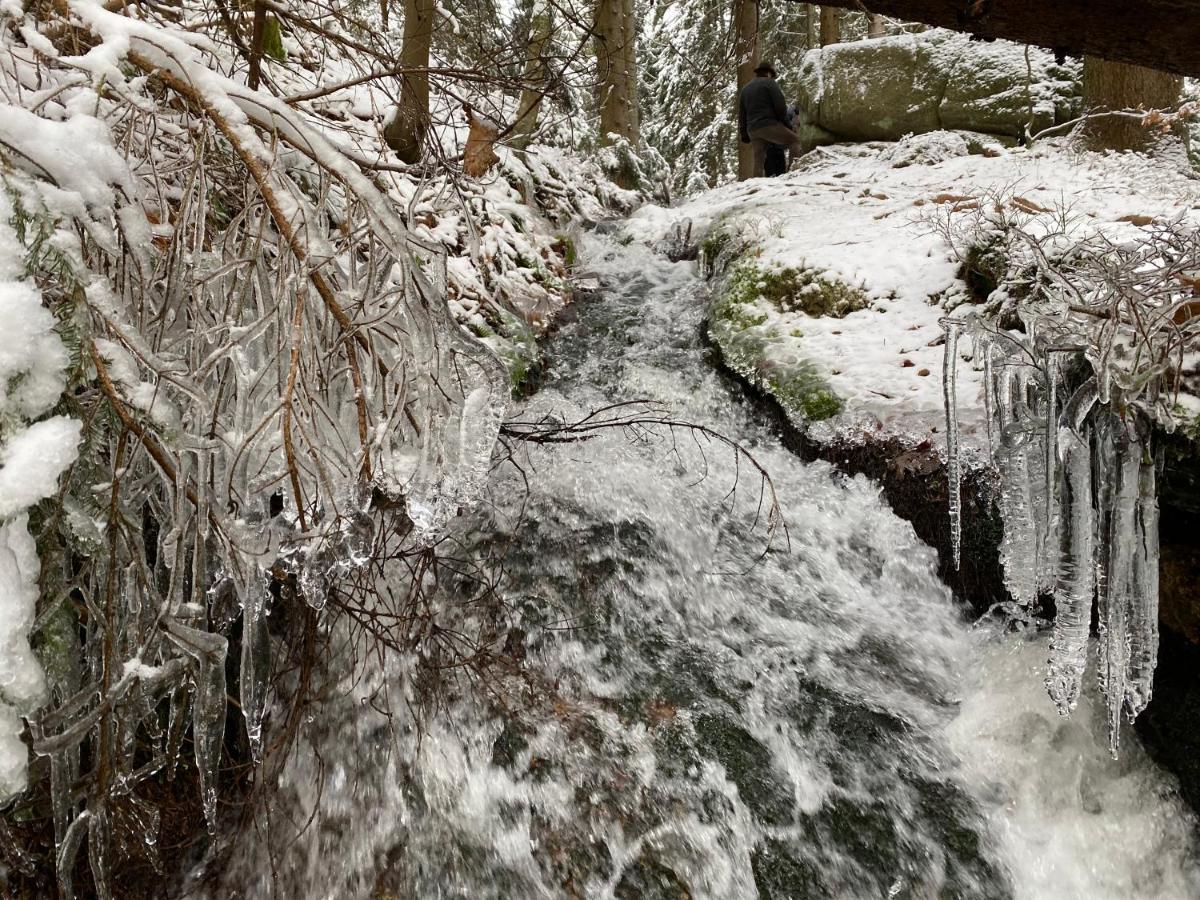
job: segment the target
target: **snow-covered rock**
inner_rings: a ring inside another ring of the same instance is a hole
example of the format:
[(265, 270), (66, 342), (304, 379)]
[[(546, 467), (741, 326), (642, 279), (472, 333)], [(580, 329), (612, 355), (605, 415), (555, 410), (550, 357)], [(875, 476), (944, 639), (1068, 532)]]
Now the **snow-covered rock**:
[[(866, 302), (834, 314), (813, 315), (796, 305), (776, 302), (770, 290), (740, 291), (730, 320), (738, 335), (735, 341), (743, 369), (765, 372), (761, 385), (789, 405), (770, 382), (786, 383), (780, 373), (801, 372), (807, 383), (825, 385), (837, 400), (815, 404), (822, 411), (843, 410), (817, 429), (823, 431), (869, 420), (886, 433), (941, 444), (944, 425), (942, 318), (957, 305), (972, 300), (965, 257), (947, 242), (947, 230), (977, 214), (980, 205), (997, 203), (1035, 227), (1054, 227), (1066, 213), (1080, 236), (1101, 231), (1115, 240), (1139, 238), (1143, 224), (1154, 219), (1199, 218), (1200, 183), (1178, 169), (1140, 155), (1076, 153), (1045, 141), (1030, 149), (994, 150), (990, 156), (914, 152), (929, 143), (927, 136), (899, 145), (854, 145), (823, 148), (808, 155), (803, 169), (777, 179), (756, 179), (715, 189), (674, 208), (643, 206), (624, 227), (628, 237), (653, 243), (687, 220), (692, 239), (725, 280), (718, 284), (715, 309), (728, 300), (724, 288), (746, 286), (735, 274), (749, 266), (762, 285), (790, 271), (810, 273), (806, 281), (834, 283), (860, 291)], [(970, 363), (970, 344), (964, 341), (956, 378), (966, 448), (984, 442), (981, 375)], [(895, 167), (901, 157), (912, 164)]]
[(1073, 61), (1059, 64), (1051, 53), (1006, 42), (972, 42), (967, 36), (942, 29), (920, 33), (832, 45), (807, 52), (802, 66), (798, 101), (808, 126), (815, 126), (849, 140), (896, 140), (907, 134), (947, 129), (1016, 136), (1037, 131), (1076, 115), (1079, 105), (1079, 64)]

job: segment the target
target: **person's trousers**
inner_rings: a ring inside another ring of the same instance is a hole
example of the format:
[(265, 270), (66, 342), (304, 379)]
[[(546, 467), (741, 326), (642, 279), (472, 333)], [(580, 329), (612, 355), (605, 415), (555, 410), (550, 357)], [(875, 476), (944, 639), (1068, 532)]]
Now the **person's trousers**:
[(753, 157), (753, 177), (763, 177), (765, 173), (765, 163), (768, 144), (779, 144), (789, 149), (789, 165), (799, 158), (804, 151), (797, 134), (782, 123), (775, 123), (749, 131)]

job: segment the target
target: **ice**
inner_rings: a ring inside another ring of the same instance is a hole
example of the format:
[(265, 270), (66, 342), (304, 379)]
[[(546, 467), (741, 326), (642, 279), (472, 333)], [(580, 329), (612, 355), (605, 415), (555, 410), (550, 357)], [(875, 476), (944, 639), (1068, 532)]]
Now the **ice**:
[[(1069, 715), (1078, 702), (1087, 665), (1093, 602), (1099, 626), (1097, 677), (1104, 700), (1110, 752), (1118, 754), (1122, 718), (1132, 721), (1150, 701), (1158, 642), (1158, 553), (1157, 470), (1161, 462), (1144, 415), (1135, 405), (1122, 402), (1121, 388), (1101, 371), (1093, 376), (1083, 354), (1045, 319), (1036, 319), (1025, 335), (1002, 332), (978, 318), (957, 323), (972, 333), (983, 359), (985, 400), (993, 464), (1000, 475), (999, 509), (1004, 529), (999, 551), (1007, 589), (1020, 610), (1034, 607), (1041, 593), (1053, 594), (1056, 611), (1046, 675), (1047, 691), (1061, 714)], [(947, 389), (948, 458), (958, 458), (955, 397)], [(952, 489), (949, 512), (953, 533), (957, 532), (960, 501)]]
[(112, 830), (109, 811), (103, 803), (92, 810), (87, 822), (88, 829), (88, 854), (91, 873), (95, 887), (96, 896), (101, 900), (109, 900), (112, 896), (111, 872), (112, 852)]
[(1132, 537), (1135, 542), (1131, 583), (1129, 621), (1130, 646), (1125, 695), (1126, 709), (1131, 722), (1146, 706), (1151, 698), (1158, 646), (1158, 567), (1159, 563), (1158, 510), (1156, 472), (1160, 465), (1161, 452), (1156, 455), (1145, 454), (1140, 461), (1137, 508), (1137, 527)]
[(1095, 578), (1094, 566), (1092, 486), (1090, 447), (1074, 431), (1066, 430), (1060, 442), (1062, 491), (1066, 507), (1061, 538), (1062, 558), (1056, 599), (1058, 603), (1048, 666), (1047, 687), (1051, 698), (1064, 716), (1076, 707), (1086, 666)]
[(1007, 586), (1014, 599), (1021, 607), (1028, 608), (1033, 606), (1037, 598), (1036, 570), (1032, 564), (1036, 553), (1036, 528), (1034, 524), (1028, 473), (1028, 446), (1026, 442), (1013, 440), (1008, 446), (1002, 447), (998, 461), (1002, 479), (1000, 504), (1003, 532), (999, 550)]
[(944, 323), (945, 333), (945, 352), (943, 366), (943, 385), (947, 415), (947, 485), (953, 564), (956, 570), (959, 566), (961, 549), (961, 470), (959, 425), (956, 390), (956, 372), (958, 352), (958, 342), (961, 331), (961, 323), (947, 319)]
[(218, 774), (224, 734), (226, 703), (225, 663), (227, 651), (227, 640), (221, 635), (186, 626), (174, 620), (167, 620), (166, 627), (169, 635), (184, 652), (194, 660), (194, 679), (195, 691), (192, 716), (193, 739), (195, 746), (194, 756), (199, 776), (201, 795), (207, 828), (210, 834), (215, 834), (217, 829), (216, 808)]
[(262, 724), (270, 674), (271, 650), (266, 615), (269, 595), (263, 585), (247, 585), (243, 591), (243, 631), (242, 635), (239, 691), (243, 717), (255, 760), (261, 759), (262, 749)]
[(56, 859), (57, 877), (60, 895), (69, 898), (76, 896), (73, 890), (75, 863), (84, 838), (88, 833), (90, 812), (85, 810), (72, 822), (63, 839), (57, 846)]

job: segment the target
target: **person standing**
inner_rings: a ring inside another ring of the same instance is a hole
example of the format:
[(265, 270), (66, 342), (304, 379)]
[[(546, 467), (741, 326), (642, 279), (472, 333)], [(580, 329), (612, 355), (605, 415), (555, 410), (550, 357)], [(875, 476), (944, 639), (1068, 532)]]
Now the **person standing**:
[(789, 163), (793, 162), (804, 152), (799, 137), (788, 126), (788, 110), (785, 98), (776, 81), (776, 71), (772, 63), (762, 60), (754, 69), (755, 77), (742, 90), (739, 96), (739, 134), (741, 141), (752, 145), (753, 163), (753, 177), (764, 177), (768, 144), (778, 144), (789, 148)]

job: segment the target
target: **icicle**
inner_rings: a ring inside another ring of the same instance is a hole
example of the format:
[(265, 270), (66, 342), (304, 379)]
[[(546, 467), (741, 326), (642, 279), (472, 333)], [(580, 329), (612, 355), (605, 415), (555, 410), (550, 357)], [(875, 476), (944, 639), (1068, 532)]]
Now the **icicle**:
[[(1040, 479), (1042, 507), (1038, 515), (1039, 531), (1038, 556), (1039, 584), (1050, 590), (1057, 557), (1053, 536), (1056, 532), (1058, 478), (1056, 465), (1058, 458), (1058, 411), (1057, 394), (1060, 377), (1058, 360), (1053, 350), (1046, 354), (1046, 391), (1044, 417), (1044, 452), (1042, 456), (1043, 468)], [(1082, 439), (1084, 431), (1076, 429), (1077, 433)]]
[(1047, 688), (1061, 715), (1068, 715), (1077, 704), (1083, 674), (1086, 666), (1092, 602), (1095, 584), (1090, 449), (1073, 429), (1063, 428), (1060, 438), (1062, 473), (1062, 500), (1066, 512), (1061, 521), (1061, 559), (1058, 587), (1056, 593), (1056, 613), (1048, 667)]
[(996, 406), (993, 355), (994, 357), (994, 345), (990, 335), (979, 331), (979, 346), (984, 362), (984, 388), (983, 392), (989, 448), (994, 448), (995, 444), (998, 439), (998, 429), (994, 419)]
[(1023, 607), (1031, 607), (1036, 600), (1036, 586), (1035, 569), (1031, 563), (1035, 556), (1036, 534), (1031, 514), (1028, 474), (1027, 443), (1019, 437), (1004, 437), (999, 460), (1001, 479), (1000, 508), (1003, 530), (1000, 551), (1006, 586), (1016, 602)]
[(1103, 695), (1107, 696), (1110, 664), (1108, 656), (1109, 584), (1113, 482), (1118, 461), (1113, 429), (1114, 416), (1105, 412), (1097, 417), (1092, 430), (1093, 468), (1093, 501), (1096, 512), (1096, 528), (1097, 538), (1095, 558), (1097, 618), (1098, 622), (1098, 684)]
[(1027, 399), (1030, 387), (1026, 367), (1004, 361), (995, 379), (996, 427), (993, 457), (1000, 475), (1001, 489), (999, 505), (1003, 528), (1003, 534), (999, 550), (1007, 589), (1020, 606), (1028, 608), (1036, 601), (1036, 502), (1033, 494), (1041, 450), (1040, 424), (1030, 417)]
[(1055, 598), (1057, 607), (1047, 677), (1047, 690), (1062, 715), (1068, 715), (1077, 703), (1084, 671), (1086, 667), (1092, 603), (1095, 590), (1095, 529), (1093, 500), (1091, 447), (1086, 439), (1088, 418), (1096, 402), (1096, 382), (1091, 379), (1075, 391), (1063, 409), (1058, 426), (1060, 474), (1060, 502), (1064, 511), (1059, 521), (1060, 559)]
[(171, 693), (165, 751), (165, 773), (168, 780), (173, 779), (177, 763), (192, 694), (192, 687), (185, 682)]
[(270, 640), (267, 624), (267, 603), (270, 595), (262, 585), (253, 579), (250, 584), (243, 586), (243, 626), (240, 667), (239, 693), (246, 729), (254, 759), (261, 762), (261, 743), (262, 725), (270, 671)]
[(216, 812), (217, 778), (223, 741), (226, 710), (226, 692), (225, 663), (227, 652), (227, 641), (221, 635), (192, 628), (167, 618), (165, 626), (170, 637), (196, 661), (195, 693), (192, 716), (194, 756), (198, 772), (206, 822), (210, 835), (216, 832)]
[[(1106, 600), (1102, 625), (1104, 633), (1105, 693), (1110, 749), (1115, 759), (1119, 746), (1121, 710), (1124, 705), (1130, 654), (1129, 614), (1131, 597), (1136, 590), (1135, 583), (1134, 558), (1140, 542), (1136, 539), (1138, 496), (1141, 458), (1136, 445), (1131, 446), (1128, 435), (1121, 433), (1114, 442), (1118, 464), (1112, 489), (1112, 501), (1108, 533), (1110, 542), (1108, 553)], [(1124, 426), (1114, 419), (1116, 429), (1124, 430)]]
[(112, 836), (109, 813), (105, 806), (101, 805), (93, 810), (87, 821), (89, 865), (95, 888), (95, 893), (99, 900), (109, 900), (112, 895), (110, 879), (111, 867)]
[(197, 679), (197, 690), (193, 711), (193, 739), (195, 746), (195, 758), (199, 775), (206, 824), (210, 835), (215, 835), (217, 824), (216, 815), (217, 781), (224, 731), (226, 708), (225, 659), (226, 651), (225, 642), (222, 637), (220, 651), (203, 655), (199, 663)]
[(68, 749), (50, 754), (51, 792), (53, 821), (56, 844), (62, 845), (71, 820), (71, 811), (70, 792), (77, 773), (77, 764), (72, 766), (72, 757), (78, 755), (78, 746), (74, 745)]
[(947, 461), (946, 466), (950, 528), (953, 565), (955, 570), (959, 569), (961, 548), (961, 469), (956, 382), (957, 352), (958, 341), (961, 331), (961, 323), (951, 319), (942, 319), (945, 332), (945, 346), (943, 366), (943, 390), (946, 415)]
[(1158, 510), (1156, 487), (1156, 461), (1145, 445), (1136, 442), (1133, 447), (1140, 457), (1137, 506), (1136, 511), (1137, 525), (1134, 534), (1133, 567), (1130, 582), (1128, 627), (1129, 631), (1129, 652), (1125, 690), (1125, 707), (1130, 723), (1146, 707), (1151, 698), (1158, 651), (1158, 585), (1159, 581)]
[(69, 826), (56, 852), (56, 872), (60, 896), (68, 900), (73, 900), (75, 893), (73, 887), (73, 878), (78, 854), (88, 830), (89, 811), (85, 810)]

